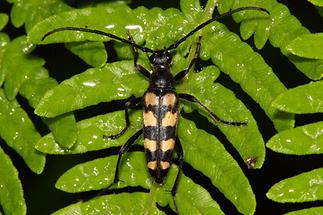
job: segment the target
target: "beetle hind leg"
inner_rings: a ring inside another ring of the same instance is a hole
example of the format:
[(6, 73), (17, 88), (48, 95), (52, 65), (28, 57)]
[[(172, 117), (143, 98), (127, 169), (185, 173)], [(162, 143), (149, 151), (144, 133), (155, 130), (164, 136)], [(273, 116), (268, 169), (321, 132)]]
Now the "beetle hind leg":
[(184, 99), (190, 102), (198, 103), (201, 107), (203, 107), (206, 111), (212, 118), (215, 122), (219, 122), (225, 124), (233, 126), (243, 126), (247, 125), (247, 122), (243, 122), (227, 121), (222, 119), (212, 112), (206, 105), (201, 102), (195, 97), (193, 95), (181, 93), (182, 94), (178, 94), (181, 99)]
[(182, 170), (183, 162), (183, 150), (179, 139), (178, 137), (176, 138), (175, 149), (177, 154), (178, 160), (178, 172), (175, 181), (171, 190), (171, 192), (175, 209), (177, 215), (179, 212), (176, 200), (176, 192), (178, 185), (178, 184)]

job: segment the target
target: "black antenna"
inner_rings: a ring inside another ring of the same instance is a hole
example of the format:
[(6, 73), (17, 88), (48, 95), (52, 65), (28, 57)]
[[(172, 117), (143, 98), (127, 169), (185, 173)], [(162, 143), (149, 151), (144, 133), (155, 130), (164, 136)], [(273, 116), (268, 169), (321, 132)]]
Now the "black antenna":
[(229, 11), (221, 15), (218, 15), (199, 25), (185, 36), (183, 37), (175, 43), (169, 46), (166, 50), (171, 50), (176, 48), (189, 37), (209, 24), (215, 21), (225, 17), (230, 16), (235, 13), (245, 10), (255, 10), (262, 11), (268, 14), (269, 16), (269, 11), (264, 8), (253, 6), (246, 6), (244, 7), (240, 7)]
[(154, 51), (146, 47), (142, 46), (139, 45), (129, 40), (116, 36), (116, 35), (105, 32), (98, 30), (91, 29), (78, 27), (60, 27), (62, 28), (57, 28), (48, 32), (43, 36), (41, 40), (43, 40), (48, 37), (48, 36), (57, 32), (66, 31), (78, 31), (92, 33), (105, 36), (128, 44), (133, 46), (143, 51), (144, 52), (149, 52), (153, 53)]
[[(92, 33), (105, 36), (133, 46), (143, 51), (144, 52), (149, 52), (151, 53), (156, 52), (144, 46), (141, 46), (132, 41), (122, 38), (110, 33), (105, 32), (98, 30), (91, 29), (78, 27), (60, 27), (62, 28), (57, 28), (48, 32), (43, 36), (41, 40), (43, 40), (48, 37), (48, 36), (57, 32), (66, 31), (78, 31)], [(240, 7), (232, 10), (221, 15), (216, 16), (203, 23), (199, 25), (185, 36), (183, 37), (175, 43), (174, 43), (164, 50), (171, 50), (176, 48), (189, 37), (209, 24), (215, 21), (225, 17), (230, 16), (235, 13), (245, 10), (255, 10), (262, 11), (268, 14), (269, 14), (269, 11), (264, 8), (253, 6), (247, 6), (243, 7)]]

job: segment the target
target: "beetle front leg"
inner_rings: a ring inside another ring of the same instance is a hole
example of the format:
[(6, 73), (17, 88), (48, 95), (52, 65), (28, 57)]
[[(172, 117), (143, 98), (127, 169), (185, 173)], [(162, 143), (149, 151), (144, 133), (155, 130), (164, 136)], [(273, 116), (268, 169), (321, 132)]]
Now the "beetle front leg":
[(189, 66), (182, 71), (177, 74), (174, 76), (174, 80), (177, 82), (186, 76), (190, 70), (195, 64), (199, 58), (201, 45), (201, 41), (200, 43), (202, 37), (200, 36), (196, 45), (196, 48), (194, 56), (189, 65)]
[[(132, 47), (132, 51), (134, 56), (134, 65), (137, 71), (138, 71), (142, 74), (149, 79), (150, 77), (150, 72), (145, 68), (137, 63), (139, 55), (138, 49), (134, 45), (130, 46)], [(135, 44), (135, 43), (132, 37), (128, 31), (128, 38), (130, 42)]]

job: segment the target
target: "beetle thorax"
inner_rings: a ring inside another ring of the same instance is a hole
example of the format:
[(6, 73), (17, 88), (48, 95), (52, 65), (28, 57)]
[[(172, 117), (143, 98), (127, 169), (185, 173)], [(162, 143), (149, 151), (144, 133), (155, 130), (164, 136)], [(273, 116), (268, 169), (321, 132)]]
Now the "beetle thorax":
[(149, 88), (152, 88), (157, 89), (155, 88), (164, 89), (173, 89), (173, 76), (170, 72), (170, 68), (167, 66), (155, 66), (153, 69), (153, 71), (150, 77), (150, 83)]

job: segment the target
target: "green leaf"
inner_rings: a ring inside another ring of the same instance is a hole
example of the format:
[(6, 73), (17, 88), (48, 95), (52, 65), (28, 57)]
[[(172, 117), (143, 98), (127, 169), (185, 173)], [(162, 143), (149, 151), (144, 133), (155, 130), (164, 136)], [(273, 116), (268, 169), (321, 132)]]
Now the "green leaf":
[[(67, 26), (82, 26), (86, 25), (90, 28), (106, 30), (105, 26), (115, 26), (111, 29), (111, 33), (117, 33), (117, 35), (125, 35), (123, 26), (129, 26), (130, 23), (136, 23), (131, 26), (145, 26), (144, 31), (139, 36), (137, 31), (130, 31), (136, 42), (141, 42), (144, 33), (148, 47), (156, 48), (166, 44), (169, 44), (179, 38), (183, 32), (189, 31), (190, 27), (196, 26), (196, 23), (191, 23), (187, 26), (183, 16), (176, 10), (169, 10), (163, 11), (156, 8), (149, 10), (141, 7), (135, 10), (133, 14), (139, 14), (136, 19), (126, 6), (122, 5), (107, 11), (110, 18), (105, 22), (98, 22), (100, 14), (107, 13), (102, 7), (89, 9), (76, 10), (59, 14), (48, 19), (34, 27), (29, 35), (29, 42), (38, 43), (62, 42), (88, 40), (94, 40), (105, 41), (111, 39), (92, 34), (79, 32), (59, 32), (54, 35), (50, 35), (45, 41), (41, 42), (41, 37), (50, 30), (56, 27)], [(281, 84), (272, 71), (264, 62), (262, 58), (251, 50), (246, 44), (242, 46), (240, 40), (222, 26), (218, 30), (224, 34), (214, 34), (213, 30), (204, 30), (202, 43), (202, 55), (204, 60), (210, 58), (225, 72), (229, 74), (233, 80), (243, 85), (243, 89), (253, 97), (256, 101), (262, 105), (266, 112), (274, 121), (277, 129), (280, 130), (293, 127), (293, 115), (280, 112), (273, 108), (269, 105), (276, 96), (285, 90), (285, 87)], [(123, 14), (128, 14), (127, 19), (120, 19), (124, 22), (119, 24), (120, 14), (119, 10), (124, 10)], [(164, 16), (163, 23), (155, 23), (153, 17)], [(172, 22), (167, 22), (169, 17), (168, 13), (173, 13)], [(174, 29), (173, 34), (165, 34), (169, 29)], [(185, 26), (185, 29), (178, 30), (178, 26)], [(111, 20), (118, 20), (118, 22), (112, 24)], [(226, 38), (232, 38), (232, 41), (226, 41)], [(243, 54), (247, 52), (248, 60)], [(238, 55), (236, 53), (241, 55), (232, 57), (233, 54)], [(203, 44), (203, 41), (207, 41), (207, 44)], [(218, 56), (224, 56), (220, 60)], [(73, 17), (73, 20), (66, 18)], [(248, 68), (242, 66), (246, 64)], [(247, 73), (242, 77), (242, 73)], [(215, 53), (214, 50), (220, 50)], [(223, 36), (223, 40), (219, 39)], [(90, 16), (87, 14), (94, 14)], [(148, 23), (144, 25), (141, 23)]]
[(321, 6), (322, 8), (323, 5), (323, 1), (321, 0), (308, 0), (308, 1), (317, 6)]
[(21, 183), (18, 176), (18, 172), (9, 158), (0, 147), (0, 204), (5, 214), (9, 214), (22, 215), (26, 214), (26, 204), (24, 198), (23, 189)]
[(322, 177), (323, 179), (323, 168), (318, 168), (320, 169), (315, 169), (284, 180), (279, 182), (271, 187), (266, 196), (271, 199), (278, 202), (305, 202), (312, 201), (323, 200), (323, 185), (322, 187), (323, 182)]
[(119, 111), (97, 116), (83, 120), (77, 123), (78, 138), (75, 146), (69, 149), (63, 147), (57, 143), (51, 133), (45, 136), (37, 143), (35, 147), (37, 150), (47, 154), (75, 154), (104, 149), (110, 147), (120, 146), (126, 142), (137, 130), (139, 130), (142, 124), (141, 115), (141, 111), (130, 111), (130, 118), (131, 124), (128, 130), (119, 138), (107, 141), (103, 139), (103, 135), (108, 135), (117, 133), (125, 126), (124, 117), (124, 111)]
[[(117, 160), (117, 155), (111, 156), (105, 158), (101, 158), (81, 164), (77, 165), (66, 172), (60, 177), (56, 183), (55, 187), (66, 192), (74, 193), (87, 191), (92, 190), (99, 190), (107, 187), (113, 183), (114, 176)], [(122, 187), (131, 186), (140, 186), (147, 189), (151, 187), (152, 182), (149, 178), (149, 174), (148, 170), (145, 166), (145, 162), (143, 153), (135, 152), (125, 154), (120, 165), (120, 182), (113, 186), (118, 188)], [(142, 141), (142, 138), (139, 139)]]
[(34, 126), (28, 116), (15, 100), (11, 101), (8, 101), (5, 96), (2, 89), (0, 92), (0, 126), (0, 134), (1, 138), (3, 138), (9, 146), (15, 150), (24, 160), (28, 167), (34, 172), (39, 174), (43, 171), (45, 164), (45, 155), (35, 150), (34, 146), (40, 138), (40, 134), (36, 130)]
[[(38, 104), (40, 97), (42, 97), (47, 90), (57, 84), (53, 79), (48, 79), (48, 72), (43, 68), (44, 60), (38, 57), (31, 55), (26, 55), (23, 51), (26, 45), (25, 37), (19, 37), (11, 42), (6, 49), (1, 64), (1, 72), (0, 76), (5, 78), (5, 82), (4, 87), (7, 98), (10, 100), (14, 99), (18, 92), (18, 91), (29, 100), (30, 104), (34, 107)], [(53, 120), (47, 124), (52, 124), (50, 127), (58, 141), (58, 142), (64, 146), (69, 147), (73, 145), (76, 139), (75, 120), (73, 115), (69, 116), (69, 120), (64, 119), (66, 122), (57, 127), (59, 120), (55, 120), (56, 124), (54, 127)], [(58, 129), (65, 126), (65, 130)], [(60, 117), (61, 123), (64, 117)]]
[(146, 193), (136, 192), (134, 193), (126, 193), (114, 194), (107, 196), (101, 196), (92, 200), (85, 202), (79, 202), (68, 206), (52, 214), (53, 215), (60, 215), (81, 214), (79, 215), (86, 214), (96, 215), (107, 214), (141, 214), (145, 211), (150, 213), (147, 214), (154, 214), (159, 215), (164, 213), (158, 210), (156, 206), (152, 208), (147, 209), (145, 203), (151, 197)]
[(43, 119), (46, 124), (47, 124), (55, 139), (63, 148), (71, 148), (76, 142), (78, 136), (77, 132), (76, 121), (74, 116), (73, 113), (66, 113), (53, 118), (45, 118)]
[(34, 73), (32, 77), (31, 75), (30, 78), (24, 82), (19, 90), (19, 94), (20, 94), (27, 99), (31, 107), (35, 107), (46, 92), (47, 91), (57, 85), (57, 81), (54, 79), (49, 77), (47, 70), (43, 67), (38, 73)]
[(298, 56), (307, 58), (318, 59), (323, 59), (323, 33), (312, 33), (314, 34), (310, 34), (302, 35), (289, 42), (286, 46), (286, 49), (291, 53)]
[(1, 64), (2, 71), (1, 69), (0, 77), (5, 77), (4, 89), (7, 97), (10, 101), (15, 98), (22, 84), (31, 77), (42, 70), (42, 66), (46, 63), (44, 60), (38, 57), (30, 55), (26, 55), (22, 50), (27, 46), (25, 36), (23, 36), (13, 40), (8, 46), (5, 51), (3, 57)]
[(71, 51), (73, 53), (78, 56), (82, 59), (88, 64), (94, 67), (101, 67), (106, 63), (107, 59), (107, 55), (104, 44), (101, 42), (76, 42), (72, 43), (68, 43), (64, 46)]
[(312, 113), (323, 112), (323, 93), (322, 95), (323, 87), (323, 81), (319, 81), (315, 82), (312, 82), (308, 84), (299, 86), (295, 88), (289, 90), (285, 92), (280, 95), (273, 101), (272, 106), (280, 110), (293, 113)]
[[(229, 75), (232, 80), (240, 84), (241, 88), (253, 98), (263, 109), (273, 122), (277, 130), (283, 130), (293, 127), (294, 122), (292, 114), (281, 112), (270, 106), (271, 103), (278, 95), (287, 90), (275, 75), (270, 67), (265, 62), (261, 56), (252, 50), (250, 46), (242, 42), (237, 35), (227, 30), (224, 25), (217, 23), (208, 28), (208, 27), (203, 30), (203, 38), (201, 48), (201, 58), (204, 60), (211, 58), (213, 63), (219, 67), (221, 71)], [(217, 32), (215, 35), (214, 31)]]
[(27, 32), (39, 22), (43, 21), (45, 18), (49, 17), (54, 14), (59, 12), (66, 11), (72, 9), (67, 4), (60, 0), (23, 0), (21, 1), (17, 1), (12, 8), (11, 13), (11, 18), (12, 22), (15, 27), (20, 27), (24, 24), (27, 31)]
[[(151, 178), (145, 165), (145, 158), (143, 153), (139, 152), (132, 152), (124, 155), (120, 166), (120, 182), (113, 187), (115, 188), (119, 188), (127, 186), (139, 186), (152, 189), (148, 195), (143, 198), (139, 199), (137, 204), (147, 206), (140, 209), (141, 213), (151, 211), (151, 206), (155, 211), (155, 202), (159, 202), (161, 206), (164, 205), (168, 202), (172, 205), (172, 199), (168, 190), (170, 190), (174, 182), (175, 177), (177, 173), (176, 168), (172, 167), (169, 173), (165, 183), (162, 187), (152, 182)], [(80, 192), (88, 190), (96, 190), (105, 188), (112, 183), (114, 175), (117, 156), (111, 156), (106, 158), (98, 159), (78, 165), (69, 170), (63, 175), (59, 179), (56, 185), (57, 188), (70, 192)], [(198, 214), (223, 214), (218, 206), (204, 188), (202, 188), (184, 175), (181, 176), (176, 196), (179, 204), (179, 210), (185, 214), (185, 212), (194, 211)], [(124, 210), (130, 206), (128, 205), (119, 205)], [(92, 206), (97, 210), (100, 210), (101, 206), (99, 205)], [(107, 196), (105, 197), (100, 197), (97, 199), (106, 198), (111, 198)], [(132, 194), (123, 194), (127, 196)], [(137, 202), (135, 197), (133, 201)]]
[(0, 87), (4, 81), (5, 77), (5, 72), (4, 74), (2, 70), (3, 55), (10, 42), (10, 39), (8, 35), (4, 33), (0, 32)]
[[(101, 102), (128, 98), (133, 94), (137, 96), (143, 95), (145, 89), (148, 84), (146, 80), (134, 69), (133, 62), (127, 61), (122, 61), (114, 63), (108, 64), (102, 68), (96, 68), (90, 69), (78, 75), (76, 75), (69, 79), (64, 81), (59, 85), (46, 93), (36, 108), (35, 113), (41, 116), (50, 117), (54, 117), (58, 115), (78, 109), (97, 104)], [(62, 98), (65, 101), (62, 105)]]
[[(290, 54), (285, 48), (286, 44), (292, 40), (302, 35), (309, 34), (309, 30), (305, 28), (297, 18), (291, 15), (287, 7), (275, 0), (258, 1), (242, 0), (219, 0), (218, 5), (219, 11), (222, 13), (234, 8), (242, 6), (253, 5), (266, 8), (270, 13), (269, 19), (263, 18), (257, 19), (255, 20), (249, 18), (251, 17), (244, 14), (256, 14), (251, 12), (245, 12), (234, 15), (234, 19), (238, 22), (241, 22), (241, 33), (243, 39), (248, 39), (254, 33), (255, 44), (257, 48), (262, 48), (268, 37), (270, 43), (275, 47), (280, 48), (282, 53), (302, 72), (308, 77), (314, 80), (320, 80), (323, 76), (323, 60), (316, 60), (300, 57)], [(222, 11), (222, 4), (226, 5)]]
[[(58, 116), (54, 118), (48, 118), (42, 117), (42, 119), (50, 129), (57, 142), (64, 148), (71, 148), (76, 141), (77, 137), (77, 132), (75, 118), (73, 113), (66, 113), (66, 114)], [(38, 104), (40, 100), (47, 91), (57, 85), (56, 79), (49, 78), (46, 70), (44, 68), (43, 72), (35, 74), (35, 76), (24, 82), (19, 91), (22, 96), (26, 98), (31, 106), (34, 107)]]
[(217, 68), (210, 66), (198, 73), (190, 73), (188, 80), (185, 80), (178, 88), (178, 93), (187, 93), (193, 95), (209, 108), (222, 119), (229, 121), (247, 122), (247, 126), (229, 126), (212, 120), (203, 108), (196, 104), (185, 102), (185, 106), (188, 106), (198, 110), (202, 114), (208, 116), (210, 121), (217, 124), (220, 129), (237, 150), (246, 163), (250, 158), (254, 158), (258, 161), (253, 164), (251, 168), (260, 168), (264, 162), (265, 154), (265, 149), (264, 142), (260, 133), (258, 130), (256, 122), (248, 109), (243, 104), (243, 103), (236, 99), (233, 93), (218, 83), (214, 83), (214, 79), (218, 76), (219, 72)]
[(284, 214), (286, 215), (319, 215), (323, 213), (323, 207), (315, 207), (311, 208), (295, 211)]
[[(251, 215), (255, 208), (255, 199), (248, 181), (237, 164), (215, 137), (211, 136), (205, 132), (196, 128), (193, 123), (181, 118), (179, 126), (179, 136), (182, 141), (184, 152), (184, 160), (198, 170), (202, 172), (209, 177), (214, 185), (218, 187), (225, 196), (235, 204), (239, 211)], [(81, 192), (89, 190), (95, 190), (104, 188), (111, 184), (114, 176), (116, 158), (107, 157), (109, 158), (98, 159), (96, 163), (89, 162), (87, 167), (81, 165), (74, 168), (63, 175), (58, 181), (56, 185), (59, 189), (70, 192)], [(120, 174), (120, 180), (130, 186), (141, 186), (145, 188), (149, 188), (151, 183), (144, 178), (149, 178), (147, 169), (141, 165), (129, 165), (121, 164), (121, 173), (125, 167), (128, 173), (124, 176)], [(132, 135), (127, 130), (126, 137), (122, 136), (116, 140), (108, 140), (105, 146), (100, 147), (114, 146), (123, 144)], [(90, 146), (102, 143), (102, 131), (100, 135), (97, 132), (93, 134), (95, 141), (91, 141)], [(45, 141), (41, 146), (44, 150), (48, 146)], [(109, 124), (112, 119), (105, 124), (117, 127), (120, 125)], [(81, 123), (85, 125), (91, 120), (85, 120)], [(84, 151), (84, 144), (78, 148)], [(98, 118), (96, 125), (103, 119)], [(194, 138), (199, 136), (199, 142)], [(239, 198), (241, 193), (243, 193), (243, 198)], [(84, 133), (80, 130), (80, 136)], [(123, 183), (117, 185), (123, 187)], [(203, 141), (203, 145), (198, 143)], [(138, 172), (136, 175), (133, 171)], [(40, 145), (38, 143), (37, 150)], [(141, 160), (143, 164), (146, 162)], [(128, 182), (130, 177), (132, 180)], [(87, 133), (90, 137), (90, 132)], [(140, 138), (140, 143), (143, 141)], [(69, 151), (65, 150), (66, 154)], [(228, 172), (229, 168), (232, 171)], [(116, 142), (119, 144), (112, 144)], [(58, 150), (54, 148), (53, 151)], [(201, 161), (204, 157), (205, 160)]]
[[(181, 176), (181, 182), (178, 187), (176, 194), (176, 200), (179, 207), (179, 213), (184, 214), (210, 214), (214, 215), (225, 214), (221, 210), (219, 206), (211, 197), (208, 191), (203, 188), (195, 183), (190, 179), (183, 174)], [(170, 188), (174, 184), (171, 184)], [(165, 188), (166, 193), (167, 195), (167, 191)], [(173, 202), (168, 202), (171, 204)]]
[[(270, 20), (271, 16), (263, 12), (259, 11), (255, 11), (247, 10), (249, 11), (244, 11), (234, 14), (233, 17), (236, 22), (241, 22), (240, 30), (242, 38), (246, 40), (254, 34), (254, 38), (255, 44), (258, 49), (262, 49), (269, 37), (270, 29), (267, 25), (270, 25)], [(231, 9), (237, 8), (243, 6), (254, 6), (263, 7), (268, 9), (268, 6), (264, 4), (260, 4), (260, 2), (250, 1), (243, 1), (245, 0), (239, 1), (232, 0), (226, 1), (220, 0), (218, 4), (219, 4), (217, 8), (221, 14), (227, 12)]]
[[(125, 38), (127, 38), (126, 34), (127, 30), (124, 26), (142, 26), (142, 23), (137, 21), (137, 20), (131, 12), (131, 9), (123, 4), (111, 4), (110, 6), (81, 9), (64, 12), (53, 16), (36, 25), (28, 34), (29, 42), (37, 44), (44, 44), (56, 42), (72, 42), (88, 40), (89, 41), (105, 41), (112, 40), (109, 38), (89, 33), (77, 32), (59, 32), (46, 38), (45, 41), (41, 41), (42, 37), (48, 32), (56, 28), (68, 26), (86, 27), (93, 29), (105, 31), (111, 29), (112, 33), (120, 35), (124, 32)], [(102, 20), (102, 17), (106, 17), (107, 18)]]
[[(229, 119), (238, 118), (242, 120), (241, 113), (246, 112), (246, 117), (242, 117), (249, 120), (248, 126), (238, 129), (232, 126), (219, 125), (222, 130), (227, 134), (229, 139), (236, 144), (238, 149), (245, 161), (252, 157), (252, 158), (256, 157), (258, 161), (255, 166), (255, 168), (259, 168), (262, 164), (264, 159), (264, 144), (260, 134), (256, 127), (251, 115), (246, 109), (242, 109), (241, 104), (232, 103), (233, 95), (228, 94), (223, 87), (217, 84), (212, 84), (210, 80), (209, 84), (203, 82), (212, 76), (211, 70), (209, 70), (194, 76), (197, 79), (192, 79), (193, 81), (188, 83), (188, 86), (194, 86), (195, 87), (190, 89), (195, 95), (202, 90), (196, 86), (205, 86), (206, 89), (210, 88), (212, 91), (207, 93), (207, 95), (217, 94), (219, 98), (213, 96), (212, 101), (216, 101), (227, 100), (227, 104), (216, 104), (209, 107), (214, 107), (221, 112), (232, 109), (232, 111), (229, 111), (230, 115)], [(45, 136), (37, 145), (37, 149), (43, 152), (51, 154), (79, 153), (91, 150), (98, 150), (106, 147), (101, 146), (103, 141), (101, 138), (106, 131), (107, 134), (119, 131), (124, 124), (123, 119), (123, 114), (121, 113), (117, 118), (113, 117), (113, 112), (112, 114), (108, 114), (104, 117), (99, 116), (95, 118), (82, 122), (78, 125), (80, 138), (76, 147), (70, 150), (66, 150), (58, 145), (54, 140), (52, 135)], [(109, 127), (104, 127), (103, 123), (98, 125), (97, 121), (105, 122)], [(122, 138), (122, 140), (126, 140), (135, 130), (132, 130), (129, 135), (125, 135), (126, 139)], [(240, 140), (244, 140), (248, 144), (244, 145)], [(130, 120), (133, 122), (138, 122), (137, 117), (136, 120)], [(233, 110), (238, 114), (232, 115)], [(100, 138), (93, 140), (94, 136)], [(194, 80), (197, 80), (196, 84), (193, 84)], [(101, 144), (97, 147), (96, 143)], [(201, 96), (203, 100), (206, 97)], [(226, 114), (223, 116), (229, 118)], [(117, 141), (120, 143), (119, 139)]]
[(7, 25), (8, 21), (9, 18), (7, 14), (3, 13), (0, 13), (0, 30), (4, 30), (2, 29)]
[(271, 138), (266, 145), (266, 146), (274, 151), (281, 153), (288, 154), (304, 155), (311, 154), (323, 154), (323, 136), (322, 132), (323, 128), (323, 122), (319, 122), (310, 124), (292, 129), (286, 130), (279, 133)]
[(193, 167), (198, 170), (211, 179), (211, 182), (232, 202), (241, 213), (246, 214), (253, 214), (256, 204), (255, 197), (248, 181), (239, 166), (236, 162), (225, 149), (221, 143), (213, 136), (200, 129), (197, 129), (193, 122), (192, 122), (183, 118), (180, 121), (179, 126), (178, 135), (182, 143), (184, 154), (184, 161), (189, 163)]
[[(18, 27), (22, 26), (24, 24), (27, 31), (28, 31), (38, 23), (51, 16), (57, 13), (73, 9), (61, 0), (23, 0), (13, 6), (11, 13), (12, 21), (15, 26)], [(86, 62), (90, 65), (96, 67), (102, 66), (106, 61), (106, 57), (107, 55), (103, 44), (98, 42), (94, 43), (71, 44), (65, 46), (73, 53), (82, 58)], [(46, 6), (46, 10), (42, 9)], [(91, 54), (88, 52), (91, 51)]]

